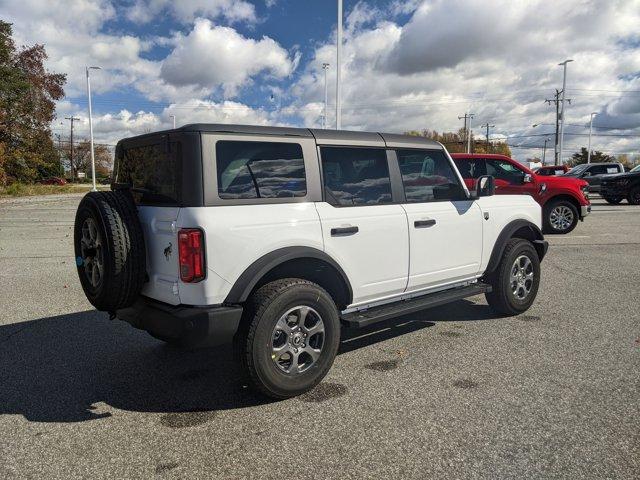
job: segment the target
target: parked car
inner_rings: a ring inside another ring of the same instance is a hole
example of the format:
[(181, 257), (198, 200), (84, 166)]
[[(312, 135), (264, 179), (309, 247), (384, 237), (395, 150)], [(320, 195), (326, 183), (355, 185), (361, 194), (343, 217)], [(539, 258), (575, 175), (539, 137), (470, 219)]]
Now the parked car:
[(606, 162), (608, 163), (599, 163), (581, 164), (574, 167), (563, 176), (582, 179), (588, 182), (590, 192), (599, 192), (601, 182), (606, 175), (624, 173), (624, 166), (619, 163)]
[(547, 165), (549, 166), (544, 166), (532, 169), (535, 174), (542, 176), (552, 176), (561, 175), (569, 171), (569, 168), (565, 165)]
[(496, 194), (523, 194), (532, 196), (542, 207), (543, 229), (546, 233), (558, 233), (565, 234), (571, 232), (576, 226), (579, 220), (583, 220), (592, 211), (587, 190), (588, 186), (587, 182), (563, 176), (539, 176), (520, 163), (504, 155), (488, 154), (451, 154), (468, 187), (474, 189), (476, 179), (485, 175), (490, 175), (495, 177)]
[(57, 177), (49, 177), (47, 178), (41, 179), (39, 183), (45, 185), (66, 185), (67, 181), (63, 178)]
[(482, 177), (476, 190), (469, 192), (444, 146), (428, 139), (391, 134), (266, 127), (200, 124), (119, 141), (116, 151), (113, 191), (88, 193), (79, 204), (75, 221), (74, 244), (79, 279), (90, 303), (166, 342), (188, 344), (234, 342), (237, 354), (252, 386), (270, 397), (285, 398), (301, 394), (319, 383), (331, 367), (339, 345), (341, 324), (356, 328), (484, 292), (494, 310), (511, 316), (526, 311), (535, 300), (540, 279), (540, 263), (548, 248), (541, 232), (540, 206), (528, 195), (494, 196), (493, 178)]
[(605, 176), (602, 180), (600, 194), (608, 203), (617, 204), (626, 198), (629, 203), (633, 205), (640, 205), (640, 164), (628, 172), (621, 174)]

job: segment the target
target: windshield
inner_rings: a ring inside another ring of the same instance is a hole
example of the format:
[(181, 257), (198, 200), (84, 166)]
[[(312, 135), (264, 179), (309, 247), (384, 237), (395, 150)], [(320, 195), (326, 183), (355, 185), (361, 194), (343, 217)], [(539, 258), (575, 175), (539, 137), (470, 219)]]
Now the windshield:
[(564, 175), (568, 175), (573, 176), (578, 175), (588, 168), (590, 166), (587, 164), (582, 164), (575, 167), (570, 170)]
[(631, 170), (629, 171), (632, 172), (640, 172), (640, 164), (638, 165)]

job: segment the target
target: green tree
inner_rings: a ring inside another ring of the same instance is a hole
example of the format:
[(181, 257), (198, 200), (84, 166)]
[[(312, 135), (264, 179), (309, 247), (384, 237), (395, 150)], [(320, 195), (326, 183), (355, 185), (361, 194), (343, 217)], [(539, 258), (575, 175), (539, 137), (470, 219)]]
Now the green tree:
[(55, 101), (64, 97), (63, 87), (66, 80), (65, 75), (52, 73), (45, 69), (44, 62), (48, 57), (43, 45), (38, 45), (17, 49), (13, 40), (11, 24), (0, 20), (0, 181), (19, 181), (30, 182), (42, 177), (60, 173), (59, 155), (53, 144), (49, 125), (55, 118)]
[[(567, 163), (568, 166), (573, 167), (580, 164), (587, 163), (588, 157), (588, 151), (586, 147), (582, 147), (580, 151), (573, 154), (571, 158)], [(616, 161), (615, 157), (605, 154), (599, 151), (594, 151), (591, 155), (591, 163), (597, 163), (614, 162)]]

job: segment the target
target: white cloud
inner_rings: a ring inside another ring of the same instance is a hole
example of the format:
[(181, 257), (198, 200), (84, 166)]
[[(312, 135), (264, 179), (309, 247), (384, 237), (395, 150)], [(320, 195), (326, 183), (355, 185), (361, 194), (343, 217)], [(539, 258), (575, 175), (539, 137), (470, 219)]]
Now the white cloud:
[(259, 40), (244, 37), (235, 30), (229, 27), (215, 26), (207, 19), (197, 19), (193, 29), (188, 35), (178, 34), (174, 40), (175, 47), (171, 54), (164, 60), (160, 72), (161, 78), (168, 84), (179, 87), (190, 86), (212, 89), (222, 86), (226, 95), (233, 96), (240, 87), (248, 83), (251, 77), (263, 72), (269, 73), (277, 78), (283, 78), (291, 74), (296, 67), (299, 59), (299, 55), (292, 56), (274, 40), (266, 36)]
[(182, 23), (188, 23), (199, 17), (204, 17), (214, 19), (222, 17), (232, 22), (243, 21), (253, 22), (257, 21), (254, 5), (243, 0), (136, 0), (132, 6), (128, 8), (126, 14), (128, 19), (137, 23), (147, 23), (166, 11)]

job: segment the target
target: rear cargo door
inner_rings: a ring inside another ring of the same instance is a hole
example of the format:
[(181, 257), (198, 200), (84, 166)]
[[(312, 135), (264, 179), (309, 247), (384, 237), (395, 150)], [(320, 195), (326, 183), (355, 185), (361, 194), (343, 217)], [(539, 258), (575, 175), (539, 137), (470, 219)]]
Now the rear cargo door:
[(145, 238), (147, 270), (148, 280), (143, 287), (142, 294), (153, 299), (175, 305), (180, 304), (177, 232), (177, 220), (179, 211), (180, 171), (181, 150), (178, 142), (169, 141), (166, 135), (146, 138), (139, 142), (126, 146), (117, 154), (114, 179), (116, 185), (127, 185), (131, 190), (137, 207)]

